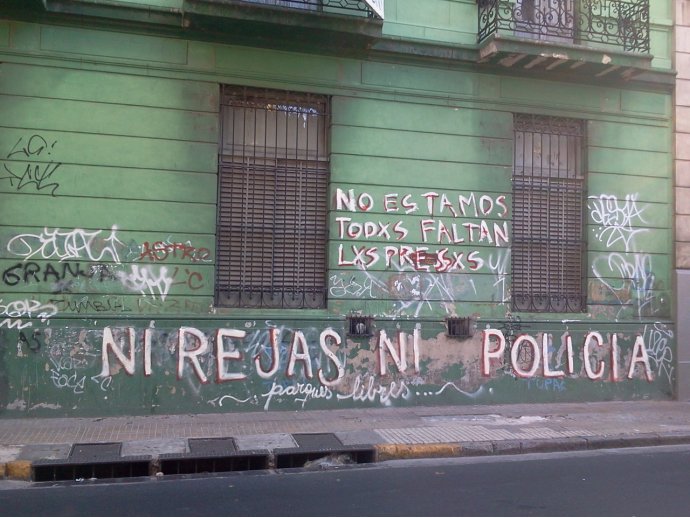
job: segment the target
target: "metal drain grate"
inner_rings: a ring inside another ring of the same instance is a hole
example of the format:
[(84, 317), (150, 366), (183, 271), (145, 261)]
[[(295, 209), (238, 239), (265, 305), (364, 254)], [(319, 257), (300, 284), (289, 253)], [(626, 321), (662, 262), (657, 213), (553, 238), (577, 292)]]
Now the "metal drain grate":
[(74, 462), (89, 462), (98, 461), (105, 458), (119, 458), (121, 453), (122, 443), (82, 443), (80, 444), (74, 444), (71, 449), (68, 459)]
[(286, 468), (304, 467), (307, 462), (317, 460), (328, 456), (345, 455), (351, 463), (361, 464), (375, 462), (375, 448), (370, 445), (353, 445), (345, 446), (334, 434), (328, 433), (320, 434), (293, 434), (292, 436), (298, 446), (297, 448), (283, 448), (275, 450), (275, 464), (277, 469)]
[(307, 450), (319, 450), (323, 451), (328, 450), (337, 450), (345, 447), (343, 444), (334, 434), (328, 433), (323, 433), (319, 434), (293, 434), (293, 438), (297, 444), (299, 448)]
[(236, 444), (233, 438), (210, 438), (208, 439), (188, 439), (188, 444), (190, 452), (195, 455), (206, 455), (215, 456), (233, 454), (237, 452)]
[(67, 459), (46, 459), (34, 461), (32, 465), (32, 480), (37, 482), (54, 481), (126, 478), (144, 476), (149, 476), (151, 456), (134, 456), (120, 457), (122, 443), (84, 443), (82, 444), (74, 444)]
[(240, 471), (269, 469), (269, 452), (265, 450), (248, 450), (238, 451), (233, 438), (215, 438), (211, 439), (188, 439), (189, 453), (175, 454), (164, 454), (159, 457), (160, 463), (160, 470), (164, 475), (175, 474), (217, 473), (219, 472)]

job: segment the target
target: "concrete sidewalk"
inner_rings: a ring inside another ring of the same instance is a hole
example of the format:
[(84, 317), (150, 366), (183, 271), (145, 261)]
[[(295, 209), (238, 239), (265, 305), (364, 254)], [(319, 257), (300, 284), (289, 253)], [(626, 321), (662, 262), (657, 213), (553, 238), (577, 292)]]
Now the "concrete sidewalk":
[(301, 439), (318, 434), (330, 445), (324, 452), (350, 449), (369, 446), (375, 452), (373, 461), (403, 458), (503, 454), (690, 443), (690, 402), (637, 401), (589, 403), (353, 409), (317, 411), (182, 415), (91, 418), (15, 419), (0, 420), (0, 476), (6, 480), (31, 480), (33, 468), (42, 462), (69, 460), (74, 445), (116, 443), (120, 458), (151, 457), (155, 469), (158, 458), (190, 455), (190, 439), (232, 438), (237, 452), (263, 450), (271, 455), (280, 451), (300, 451)]

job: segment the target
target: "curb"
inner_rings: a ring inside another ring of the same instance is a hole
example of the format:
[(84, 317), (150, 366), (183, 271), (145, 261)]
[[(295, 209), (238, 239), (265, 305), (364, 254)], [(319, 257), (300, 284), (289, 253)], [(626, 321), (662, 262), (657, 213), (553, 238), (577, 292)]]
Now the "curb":
[(674, 432), (667, 434), (647, 433), (594, 436), (588, 437), (575, 437), (517, 440), (485, 441), (433, 444), (384, 444), (374, 445), (377, 452), (377, 461), (448, 457), (466, 457), (525, 454), (530, 453), (546, 453), (593, 450), (612, 448), (622, 448), (690, 444), (690, 432)]
[(30, 481), (32, 477), (32, 466), (33, 462), (28, 460), (14, 460), (6, 463), (5, 475), (7, 479), (12, 480)]
[[(534, 453), (547, 453), (594, 450), (615, 448), (643, 447), (685, 444), (690, 444), (690, 432), (670, 432), (662, 434), (654, 433), (629, 433), (612, 435), (516, 440), (481, 441), (446, 443), (394, 444), (386, 443), (370, 445), (371, 449), (375, 452), (373, 463), (395, 460), (401, 460), (511, 455)], [(17, 459), (0, 463), (0, 480), (32, 481), (34, 460)], [(154, 463), (158, 461), (159, 456), (154, 456), (150, 461)]]
[(462, 454), (462, 445), (455, 443), (434, 443), (432, 444), (419, 444), (415, 445), (403, 444), (383, 444), (375, 445), (376, 457), (376, 462), (391, 460), (430, 458), (457, 457)]

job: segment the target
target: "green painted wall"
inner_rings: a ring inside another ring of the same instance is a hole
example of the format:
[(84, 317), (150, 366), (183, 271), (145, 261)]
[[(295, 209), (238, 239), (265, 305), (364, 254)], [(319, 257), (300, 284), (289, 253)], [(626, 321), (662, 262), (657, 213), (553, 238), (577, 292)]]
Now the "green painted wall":
[[(498, 73), (466, 63), (437, 62), (388, 57), (346, 58), (225, 45), (123, 29), (87, 28), (0, 20), (0, 272), (0, 416), (129, 414), (271, 409), (304, 409), (348, 406), (671, 398), (675, 387), (675, 345), (672, 312), (671, 95), (657, 89), (571, 84)], [(332, 96), (329, 279), (328, 307), (323, 310), (258, 310), (213, 307), (219, 91), (222, 83), (318, 92)], [(518, 112), (587, 119), (588, 195), (586, 236), (588, 243), (588, 313), (578, 314), (515, 314), (510, 312), (512, 114)], [(385, 35), (473, 46), (476, 18), (465, 15), (477, 5), (468, 1), (430, 1), (423, 11), (409, 0), (386, 1)], [(376, 317), (372, 339), (354, 341), (345, 335), (344, 318), (353, 311)], [(464, 340), (447, 338), (443, 319), (450, 315), (476, 318), (475, 336)], [(425, 247), (448, 257), (447, 272), (412, 265), (405, 257)], [(653, 30), (668, 37), (669, 2), (653, 2)], [(656, 67), (669, 68), (664, 37), (652, 38)], [(498, 335), (481, 331), (499, 330), (507, 340), (505, 351), (496, 354)], [(351, 194), (366, 201), (367, 211), (349, 205)], [(376, 229), (376, 235), (355, 237), (360, 227)], [(453, 244), (439, 227), (457, 231)], [(438, 203), (445, 196), (456, 212)], [(536, 342), (516, 339), (525, 332)]]

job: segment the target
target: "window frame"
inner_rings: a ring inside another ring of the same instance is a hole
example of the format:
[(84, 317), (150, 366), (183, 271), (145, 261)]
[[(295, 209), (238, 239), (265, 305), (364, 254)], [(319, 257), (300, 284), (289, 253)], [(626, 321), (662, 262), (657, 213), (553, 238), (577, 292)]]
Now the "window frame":
[[(578, 119), (517, 113), (513, 115), (512, 214), (511, 283), (511, 309), (518, 312), (553, 313), (584, 313), (587, 309), (587, 244), (586, 235), (587, 181), (587, 143), (586, 121)], [(522, 160), (519, 156), (520, 133), (523, 141)], [(530, 147), (526, 147), (527, 134), (533, 135)], [(575, 147), (574, 153), (569, 155), (571, 141)], [(565, 165), (562, 164), (562, 149), (565, 149)], [(535, 168), (535, 159), (539, 155), (540, 166)], [(524, 155), (528, 149), (530, 153), (529, 164)], [(519, 207), (526, 200), (530, 201), (528, 207)], [(540, 137), (538, 152), (535, 137)], [(548, 157), (546, 167), (543, 162), (545, 153)], [(558, 144), (554, 155), (554, 138)]]
[[(327, 305), (330, 161), (330, 97), (325, 95), (244, 86), (220, 85), (215, 279), (214, 284), (214, 306), (226, 308), (288, 309), (325, 309)], [(243, 125), (239, 131), (235, 117), (241, 111)], [(305, 130), (299, 130), (301, 120)]]

